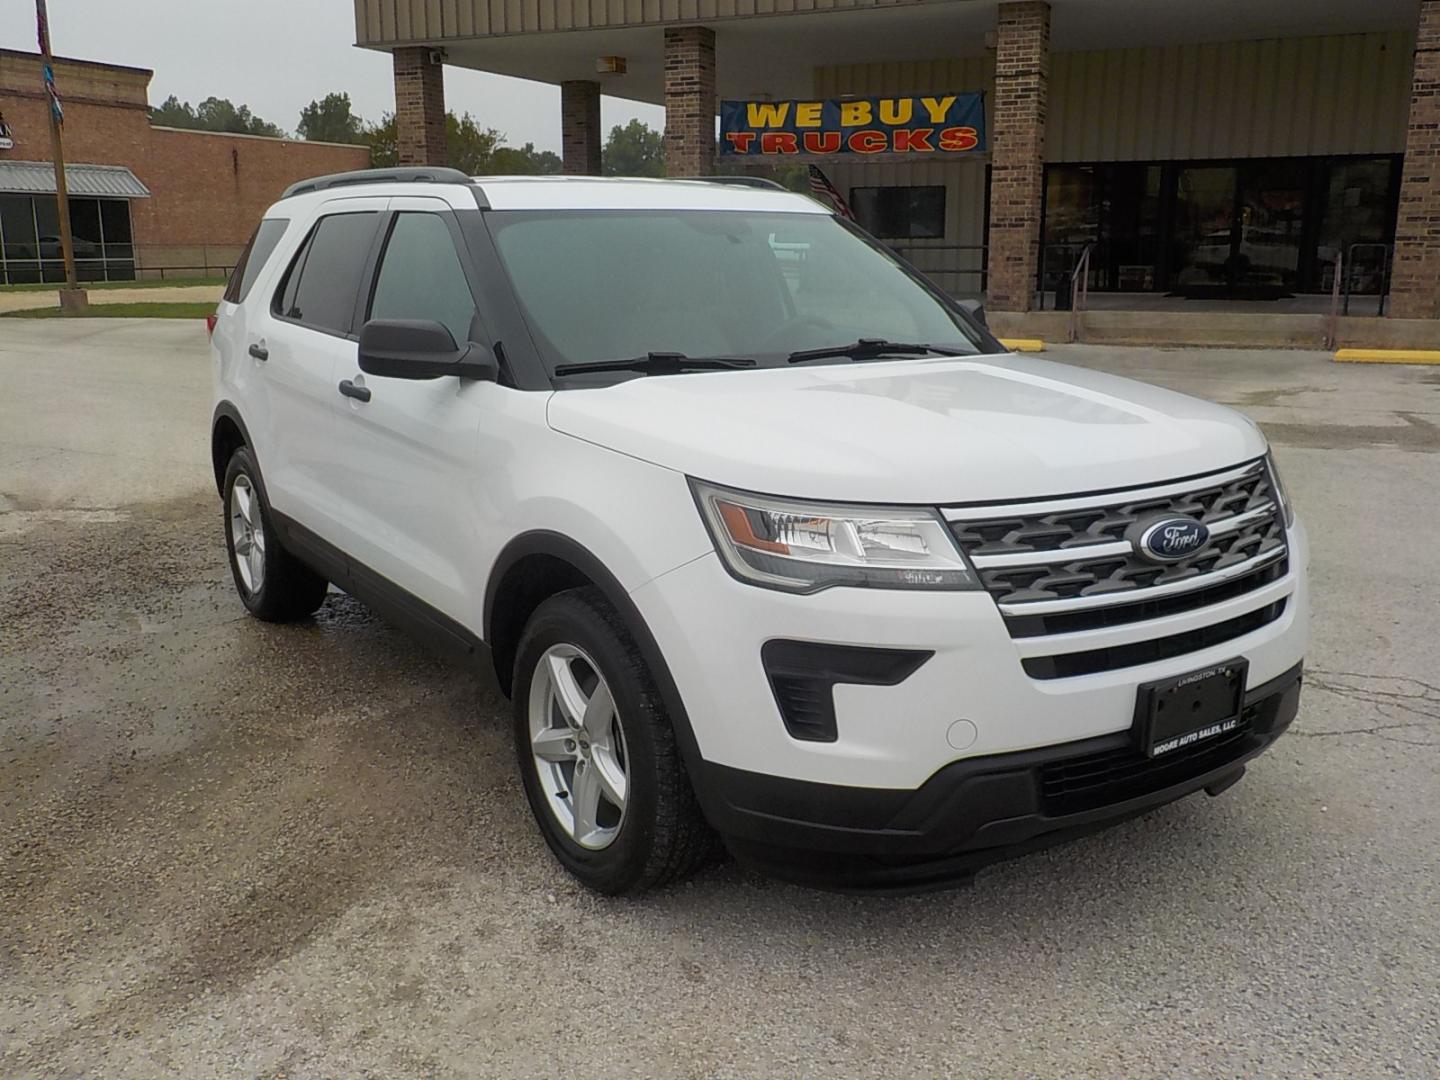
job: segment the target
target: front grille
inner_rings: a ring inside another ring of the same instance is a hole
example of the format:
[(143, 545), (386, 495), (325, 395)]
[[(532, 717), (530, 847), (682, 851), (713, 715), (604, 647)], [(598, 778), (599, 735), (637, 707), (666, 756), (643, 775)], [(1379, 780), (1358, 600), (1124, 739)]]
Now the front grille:
[[(952, 507), (942, 509), (955, 537), (999, 607), (1010, 636), (1021, 640), (1115, 628), (1197, 611), (1241, 598), (1284, 579), (1290, 568), (1283, 515), (1268, 467), (1263, 460), (1189, 480), (1112, 493), (1034, 500), (1004, 506)], [(1033, 678), (1058, 678), (1142, 664), (1195, 651), (1245, 634), (1280, 617), (1283, 601), (1182, 634), (1105, 648), (1024, 659), (1024, 668)], [(1130, 541), (1149, 521), (1169, 515), (1186, 516), (1205, 523), (1211, 535), (1200, 549), (1176, 563), (1157, 563), (1141, 556)]]
[(1282, 599), (1240, 616), (1183, 633), (1091, 650), (1025, 658), (1022, 662), (1026, 674), (1035, 679), (1052, 679), (1074, 677), (1166, 660), (1214, 646), (1255, 631), (1280, 618), (1286, 608), (1286, 600)]
[[(981, 510), (946, 510), (952, 530), (989, 591), (1000, 604), (1013, 605), (1042, 601), (1113, 596), (1119, 603), (1149, 589), (1191, 581), (1267, 556), (1278, 557), (1286, 543), (1277, 499), (1263, 460), (1165, 493), (1163, 486), (1131, 495), (1104, 495), (1082, 500), (1055, 500), (1017, 513), (992, 516)], [(1126, 531), (1142, 519), (1162, 515), (1186, 515), (1207, 524), (1213, 535), (1206, 545), (1180, 562), (1161, 565), (1141, 558), (1125, 540)]]
[(1056, 816), (1079, 813), (1131, 799), (1142, 797), (1192, 779), (1235, 760), (1251, 748), (1261, 704), (1246, 707), (1239, 726), (1209, 740), (1151, 759), (1132, 744), (1043, 765), (1039, 771), (1042, 805), (1047, 815)]
[(1006, 615), (1005, 621), (1012, 637), (1029, 637), (1103, 629), (1143, 620), (1160, 618), (1196, 610), (1238, 597), (1283, 578), (1288, 571), (1288, 561), (1282, 558), (1258, 569), (1220, 583), (1170, 596), (1136, 600), (1107, 607), (1098, 607), (1046, 615)]

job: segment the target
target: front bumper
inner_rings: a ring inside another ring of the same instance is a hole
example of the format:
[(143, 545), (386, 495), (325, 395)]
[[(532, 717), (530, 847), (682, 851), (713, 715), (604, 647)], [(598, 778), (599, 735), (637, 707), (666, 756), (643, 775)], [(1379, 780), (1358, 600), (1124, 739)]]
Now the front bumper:
[(960, 760), (943, 767), (916, 790), (843, 787), (795, 780), (706, 763), (694, 779), (707, 814), (736, 857), (773, 875), (808, 884), (868, 891), (915, 891), (963, 882), (987, 864), (1099, 830), (1205, 788), (1216, 794), (1241, 777), (1245, 763), (1268, 748), (1292, 723), (1298, 708), (1303, 669), (1299, 665), (1246, 693), (1242, 727), (1171, 757), (1147, 761), (1126, 732), (1043, 748)]

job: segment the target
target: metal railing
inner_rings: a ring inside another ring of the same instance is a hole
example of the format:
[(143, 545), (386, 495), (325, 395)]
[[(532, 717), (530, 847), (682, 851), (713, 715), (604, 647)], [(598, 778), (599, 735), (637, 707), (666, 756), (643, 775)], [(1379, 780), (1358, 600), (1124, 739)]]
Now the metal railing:
[[(988, 247), (982, 244), (889, 244), (890, 249), (931, 280), (944, 291), (953, 296), (968, 292), (982, 297), (988, 289)], [(977, 287), (973, 289), (959, 288), (951, 278), (973, 279)]]
[[(1344, 261), (1345, 273), (1341, 276), (1337, 268), (1337, 276), (1342, 277), (1343, 305), (1342, 314), (1349, 316), (1351, 297), (1355, 292), (1355, 281), (1365, 261), (1356, 254), (1362, 251), (1379, 252), (1379, 270), (1377, 316), (1384, 316), (1386, 307), (1393, 264), (1394, 244), (1369, 242), (1357, 242), (1350, 245)], [(1337, 265), (1341, 261), (1337, 255)]]
[(1070, 311), (1068, 340), (1072, 343), (1080, 341), (1080, 321), (1088, 301), (1088, 281), (1094, 244), (1090, 243), (1083, 248), (1080, 257), (1070, 275)]
[(1340, 316), (1342, 284), (1345, 263), (1342, 253), (1337, 251), (1332, 279), (1331, 302), (1326, 322), (1326, 330), (1323, 346), (1325, 350), (1334, 350), (1338, 341), (1338, 324)]

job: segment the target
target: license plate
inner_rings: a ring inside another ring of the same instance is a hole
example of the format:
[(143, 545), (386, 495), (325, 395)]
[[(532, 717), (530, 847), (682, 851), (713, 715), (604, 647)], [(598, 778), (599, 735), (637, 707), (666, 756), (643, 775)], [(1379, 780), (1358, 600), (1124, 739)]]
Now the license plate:
[(1157, 758), (1214, 738), (1238, 727), (1241, 720), (1248, 662), (1236, 659), (1179, 677), (1143, 685), (1138, 690), (1136, 725), (1139, 744), (1148, 757)]

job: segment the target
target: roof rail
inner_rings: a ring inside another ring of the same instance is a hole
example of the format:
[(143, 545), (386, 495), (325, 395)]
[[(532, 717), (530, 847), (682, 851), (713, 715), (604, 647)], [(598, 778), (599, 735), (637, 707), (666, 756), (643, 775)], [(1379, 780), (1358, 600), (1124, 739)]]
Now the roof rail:
[(726, 176), (707, 176), (694, 178), (702, 181), (721, 184), (788, 191), (784, 186), (773, 180), (766, 178), (743, 175), (730, 175)]
[(327, 175), (301, 181), (291, 185), (283, 192), (282, 199), (344, 186), (378, 183), (472, 183), (471, 178), (460, 170), (443, 167), (417, 167), (410, 168), (370, 169)]

